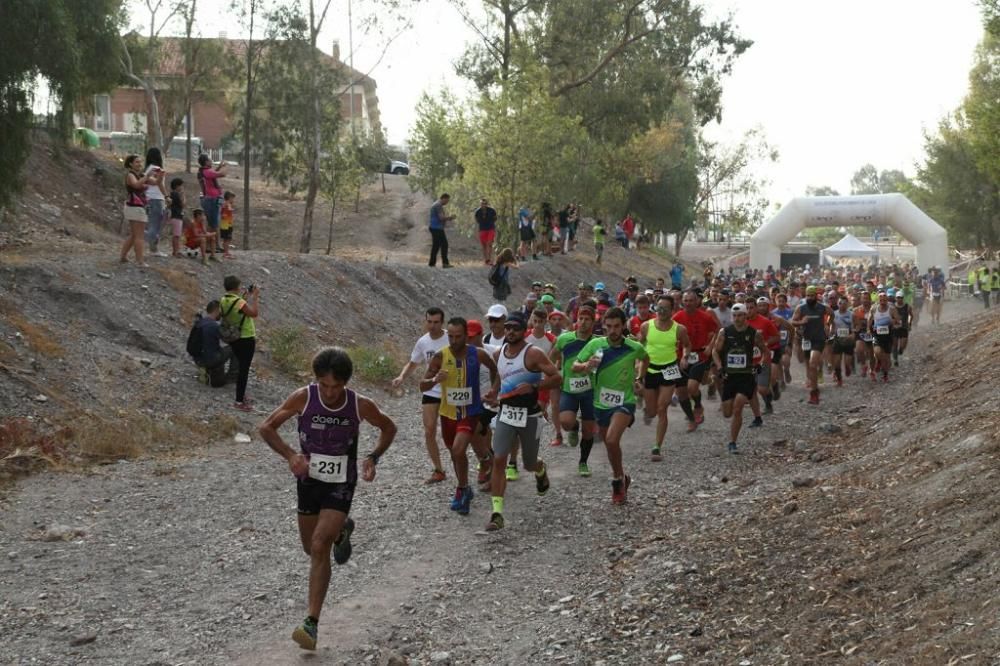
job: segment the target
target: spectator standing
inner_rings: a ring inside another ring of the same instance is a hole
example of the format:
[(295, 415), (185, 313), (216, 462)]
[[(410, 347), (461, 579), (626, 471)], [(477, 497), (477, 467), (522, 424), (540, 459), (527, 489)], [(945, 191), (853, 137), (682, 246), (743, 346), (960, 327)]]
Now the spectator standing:
[(214, 168), (210, 158), (207, 154), (201, 154), (198, 159), (199, 169), (197, 175), (201, 189), (201, 207), (205, 214), (207, 228), (209, 232), (215, 233), (215, 241), (213, 247), (213, 253), (218, 251), (219, 247), (218, 235), (221, 218), (220, 200), (223, 194), (218, 179), (226, 175), (226, 165), (222, 163)]
[(184, 205), (185, 205), (183, 190), (184, 181), (180, 178), (173, 178), (170, 183), (170, 192), (168, 196), (169, 217), (171, 230), (172, 252), (172, 256), (176, 258), (181, 257), (180, 246), (180, 240), (183, 230)]
[(154, 256), (165, 257), (165, 253), (159, 252), (158, 245), (165, 213), (165, 200), (167, 192), (165, 184), (166, 173), (163, 168), (163, 160), (161, 150), (156, 147), (152, 147), (147, 150), (145, 161), (146, 166), (145, 173), (147, 179), (146, 190), (146, 203), (147, 222), (145, 232), (145, 242), (150, 254)]
[(682, 289), (683, 284), (684, 268), (680, 262), (676, 262), (670, 270), (671, 284), (673, 289), (678, 290)]
[(622, 222), (616, 223), (614, 233), (615, 237), (615, 241), (620, 244), (622, 248), (628, 249), (628, 243), (627, 238), (625, 234)]
[(596, 257), (596, 262), (599, 266), (601, 264), (607, 233), (602, 220), (596, 219), (593, 229), (594, 242)]
[(224, 258), (233, 258), (229, 250), (232, 248), (234, 212), (234, 206), (236, 195), (230, 191), (226, 191), (223, 197), (223, 201), (220, 213), (220, 227), (219, 232)]
[(629, 244), (635, 232), (635, 223), (630, 212), (629, 212), (621, 224), (624, 235), (623, 247), (628, 250), (630, 246)]
[(495, 300), (499, 303), (503, 303), (512, 292), (510, 284), (510, 269), (518, 267), (517, 261), (512, 248), (505, 248), (498, 256), (493, 271), (495, 278), (493, 286), (493, 295)]
[(475, 218), (479, 232), (479, 239), (482, 249), (484, 261), (486, 265), (493, 265), (493, 247), (496, 237), (496, 229), (497, 213), (495, 209), (489, 206), (487, 199), (481, 198), (479, 207), (475, 212)]
[(432, 239), (432, 247), (429, 262), (429, 267), (436, 267), (438, 252), (441, 254), (443, 268), (451, 268), (448, 256), (448, 243), (445, 231), (447, 222), (453, 220), (455, 216), (448, 216), (444, 209), (451, 199), (449, 194), (443, 193), (430, 209), (429, 222), (429, 229)]
[(123, 210), (124, 220), (128, 226), (128, 235), (122, 245), (119, 262), (123, 264), (128, 262), (128, 252), (133, 249), (137, 265), (141, 267), (149, 267), (144, 261), (144, 232), (147, 221), (146, 204), (146, 187), (150, 177), (143, 174), (141, 157), (133, 154), (126, 157), (124, 163), (126, 171), (125, 179), (126, 197)]
[(527, 205), (522, 205), (518, 214), (518, 229), (520, 242), (518, 254), (520, 261), (526, 261), (529, 253), (532, 255), (532, 259), (537, 260), (537, 255), (534, 248), (535, 234), (533, 226), (534, 217)]
[(252, 402), (246, 396), (249, 371), (255, 351), (255, 320), (259, 315), (259, 286), (252, 285), (247, 289), (241, 291), (241, 282), (238, 277), (230, 275), (224, 278), (225, 293), (220, 301), (221, 317), (222, 323), (235, 328), (238, 332), (238, 338), (228, 341), (239, 366), (236, 387), (234, 408), (248, 412), (253, 411)]

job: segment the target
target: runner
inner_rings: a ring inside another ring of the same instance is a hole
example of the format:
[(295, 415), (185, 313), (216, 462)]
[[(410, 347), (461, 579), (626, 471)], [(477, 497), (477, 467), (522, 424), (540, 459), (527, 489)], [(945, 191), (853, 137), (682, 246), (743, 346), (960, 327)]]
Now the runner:
[(893, 349), (892, 353), (894, 366), (898, 367), (899, 363), (899, 357), (904, 353), (908, 343), (908, 334), (910, 329), (913, 325), (915, 309), (905, 302), (905, 295), (897, 290), (895, 308), (900, 320), (899, 326), (894, 331)]
[(688, 357), (688, 365), (684, 372), (687, 384), (677, 387), (678, 401), (688, 420), (688, 431), (691, 432), (704, 422), (704, 411), (700, 386), (703, 382), (707, 381), (712, 362), (711, 349), (715, 336), (721, 328), (720, 323), (711, 312), (699, 307), (700, 299), (694, 290), (685, 291), (682, 301), (683, 309), (673, 315), (674, 320), (685, 327), (691, 344), (691, 351)]
[[(590, 477), (589, 458), (594, 442), (595, 422), (592, 378), (589, 372), (574, 373), (572, 367), (579, 352), (592, 338), (595, 312), (590, 305), (579, 305), (577, 312), (577, 326), (575, 331), (567, 331), (558, 338), (550, 356), (552, 362), (561, 368), (563, 381), (558, 407), (561, 426), (568, 434), (567, 438), (570, 446), (575, 447), (579, 441), (580, 451), (578, 474), (582, 477)], [(582, 439), (580, 435), (580, 424), (577, 420), (577, 411), (582, 422)]]
[(869, 314), (868, 324), (869, 332), (874, 335), (875, 347), (875, 367), (872, 373), (872, 380), (877, 382), (876, 373), (881, 367), (883, 382), (889, 382), (889, 370), (893, 339), (892, 330), (900, 325), (899, 317), (894, 307), (889, 302), (887, 293), (883, 291), (879, 295), (878, 305), (872, 308)]
[(843, 386), (843, 376), (850, 377), (853, 371), (853, 354), (855, 350), (857, 326), (855, 314), (848, 306), (848, 300), (846, 295), (841, 295), (838, 300), (838, 308), (833, 314), (831, 345), (832, 349), (832, 362), (834, 369), (834, 377), (838, 386)]
[(501, 304), (494, 304), (487, 310), (486, 317), (490, 331), (485, 335), (483, 339), (484, 344), (498, 346), (502, 344), (505, 336), (504, 327), (508, 314), (507, 308)]
[(772, 378), (777, 379), (778, 369), (774, 360), (776, 354), (779, 364), (781, 351), (779, 330), (774, 322), (770, 318), (770, 300), (765, 296), (760, 296), (753, 308), (748, 307), (747, 323), (760, 332), (768, 349), (767, 355), (760, 357), (754, 356), (754, 365), (761, 366), (756, 376), (757, 390), (751, 402), (755, 417), (750, 427), (759, 427), (763, 425), (763, 420), (758, 413), (760, 409), (758, 395), (763, 398), (765, 405), (765, 413), (773, 414)]
[[(782, 352), (781, 363), (782, 377), (781, 386), (783, 390), (791, 381), (790, 367), (792, 355), (790, 351), (795, 342), (795, 328), (789, 324), (788, 326), (779, 326), (779, 335), (781, 339)], [(794, 314), (794, 309), (790, 306), (788, 294), (778, 293), (775, 300), (776, 306), (772, 311), (772, 320), (779, 318), (787, 323)]]
[[(655, 415), (657, 419), (656, 436), (651, 453), (651, 460), (656, 463), (662, 460), (661, 450), (668, 426), (668, 409), (673, 399), (675, 388), (684, 387), (687, 381), (681, 372), (687, 369), (692, 350), (686, 327), (674, 321), (674, 298), (665, 294), (658, 299), (656, 318), (641, 325), (638, 337), (647, 354), (647, 358), (639, 362), (638, 376), (642, 378), (645, 392), (645, 404), (644, 423), (650, 425)], [(691, 411), (689, 400), (685, 400), (687, 407), (686, 414)], [(693, 416), (689, 422), (694, 423)]]
[[(546, 331), (546, 325), (548, 321), (548, 312), (537, 308), (532, 314), (530, 320), (530, 332), (525, 338), (527, 343), (540, 349), (549, 358), (557, 338), (551, 333)], [(545, 419), (552, 422), (555, 432), (555, 436), (549, 445), (553, 447), (562, 446), (562, 435), (558, 416), (559, 394), (558, 387), (551, 390), (539, 390), (539, 402), (545, 412)], [(513, 467), (516, 474), (516, 457), (517, 447), (515, 446), (511, 456), (509, 465)], [(548, 412), (551, 406), (551, 418)]]
[(540, 433), (540, 422), (543, 412), (538, 399), (538, 391), (557, 387), (562, 380), (561, 374), (541, 350), (525, 342), (527, 323), (523, 316), (515, 313), (509, 316), (505, 326), (507, 336), (504, 344), (497, 353), (496, 361), (501, 381), (501, 393), (499, 397), (499, 413), (493, 439), (492, 500), (492, 513), (485, 530), (496, 531), (504, 527), (504, 497), (507, 480), (504, 473), (507, 466), (507, 458), (516, 439), (520, 441), (525, 469), (535, 473), (537, 494), (545, 496), (550, 486), (545, 464), (538, 456)]
[(636, 308), (636, 314), (629, 319), (629, 332), (632, 337), (638, 337), (640, 328), (644, 322), (654, 319), (656, 315), (652, 310), (650, 297), (646, 293), (637, 297), (635, 302)]
[[(432, 307), (426, 310), (425, 315), (426, 332), (414, 345), (410, 359), (404, 366), (398, 376), (391, 381), (392, 388), (398, 389), (402, 384), (418, 366), (430, 362), (434, 355), (448, 345), (448, 339), (443, 330), (444, 314), (442, 308)], [(437, 432), (438, 412), (441, 399), (440, 387), (436, 385), (423, 393), (421, 401), (425, 446), (433, 466), (433, 472), (424, 484), (438, 483), (446, 479), (437, 442)]]
[[(492, 434), (492, 421), (497, 414), (485, 400), (479, 419), (479, 427), (473, 435), (473, 446), (475, 451), (486, 451), (489, 455), (484, 459), (480, 459), (478, 466), (478, 484), (481, 491), (489, 492), (492, 467), (492, 452), (491, 448)], [(477, 320), (469, 320), (467, 324), (468, 342), (472, 346), (484, 349), (492, 360), (500, 346), (483, 343), (483, 325)], [(480, 364), (480, 396), (486, 396), (492, 388), (491, 373), (487, 366)]]
[(927, 291), (930, 301), (930, 311), (932, 323), (940, 324), (946, 283), (940, 268), (931, 268), (931, 275), (927, 283), (928, 286)]
[(852, 311), (857, 342), (855, 348), (855, 359), (862, 369), (860, 375), (863, 379), (870, 371), (874, 373), (874, 362), (873, 337), (868, 331), (867, 320), (871, 305), (870, 300), (864, 290), (858, 288), (855, 292)]
[(795, 326), (800, 327), (801, 341), (801, 348), (807, 367), (807, 385), (810, 390), (809, 404), (819, 405), (818, 377), (822, 370), (823, 351), (827, 334), (825, 319), (828, 313), (828, 308), (817, 300), (817, 288), (814, 284), (806, 288), (806, 300), (797, 307), (790, 323)]
[(734, 323), (722, 330), (716, 339), (712, 354), (715, 363), (721, 370), (723, 381), (721, 394), (723, 415), (731, 419), (730, 428), (730, 440), (727, 446), (729, 452), (734, 455), (739, 452), (736, 444), (742, 425), (742, 410), (751, 401), (756, 389), (751, 360), (757, 350), (762, 358), (768, 354), (761, 333), (747, 324), (747, 305), (737, 304), (732, 307)]
[(625, 337), (626, 319), (624, 312), (616, 306), (608, 311), (604, 319), (605, 337), (593, 338), (579, 353), (571, 369), (576, 373), (593, 372), (595, 417), (600, 434), (606, 445), (608, 458), (613, 471), (612, 490), (612, 503), (620, 505), (627, 501), (627, 491), (630, 484), (630, 477), (624, 473), (620, 443), (623, 433), (634, 422), (635, 406), (635, 390), (642, 388), (641, 379), (636, 376), (636, 363), (648, 358), (646, 351), (637, 341)]
[[(330, 554), (339, 566), (347, 562), (352, 552), (350, 537), (356, 525), (349, 515), (358, 478), (357, 462), (360, 422), (366, 421), (381, 431), (374, 450), (362, 460), (361, 478), (368, 482), (374, 481), (378, 461), (389, 448), (397, 432), (394, 422), (372, 401), (346, 387), (353, 373), (353, 364), (347, 353), (339, 348), (328, 348), (318, 352), (311, 363), (315, 382), (296, 390), (259, 426), (259, 433), (269, 447), (284, 458), (297, 481), (299, 533), (302, 547), (311, 560), (310, 567), (307, 618), (292, 634), (292, 639), (304, 649), (316, 650), (319, 619), (331, 577)], [(278, 431), (283, 423), (297, 416), (300, 453), (296, 451), (284, 441)]]
[[(438, 386), (442, 397), (439, 408), (442, 438), (450, 452), (457, 481), (455, 493), (450, 505), (451, 510), (467, 516), (474, 493), (468, 481), (468, 468), (467, 449), (471, 441), (478, 447), (474, 452), (480, 462), (489, 457), (489, 449), (473, 437), (478, 428), (484, 400), (492, 403), (500, 386), (495, 363), (486, 351), (468, 344), (468, 328), (466, 320), (460, 317), (449, 319), (447, 327), (448, 346), (436, 353), (430, 362), (420, 387), (423, 392)], [(480, 365), (490, 370), (491, 388), (485, 395), (480, 393)]]

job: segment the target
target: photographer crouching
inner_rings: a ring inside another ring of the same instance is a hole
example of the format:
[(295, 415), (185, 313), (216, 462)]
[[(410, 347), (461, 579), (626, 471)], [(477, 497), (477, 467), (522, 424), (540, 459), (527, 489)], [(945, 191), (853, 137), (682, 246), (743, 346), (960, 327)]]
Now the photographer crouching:
[(221, 316), (221, 308), (219, 300), (213, 300), (207, 304), (204, 315), (198, 314), (188, 338), (187, 351), (199, 368), (199, 381), (207, 384), (214, 388), (222, 387), (229, 381), (235, 381), (239, 374), (238, 369), (239, 365), (230, 346), (223, 346), (220, 320)]

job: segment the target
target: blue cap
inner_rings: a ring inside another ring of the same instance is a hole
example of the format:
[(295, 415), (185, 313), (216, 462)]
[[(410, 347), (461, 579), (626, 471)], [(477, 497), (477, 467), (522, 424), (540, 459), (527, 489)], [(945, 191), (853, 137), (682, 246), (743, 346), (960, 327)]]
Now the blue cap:
[(603, 282), (597, 282), (594, 286), (595, 290), (600, 291), (605, 289), (605, 286)]

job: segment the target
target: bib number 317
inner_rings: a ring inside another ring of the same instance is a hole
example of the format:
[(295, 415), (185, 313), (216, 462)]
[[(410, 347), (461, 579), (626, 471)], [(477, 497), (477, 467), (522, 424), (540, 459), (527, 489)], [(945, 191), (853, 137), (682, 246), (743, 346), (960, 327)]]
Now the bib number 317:
[(338, 456), (331, 456), (316, 454), (311, 454), (309, 464), (309, 474), (310, 478), (327, 483), (346, 483), (347, 477), (348, 456), (344, 455)]
[(499, 421), (516, 428), (526, 427), (527, 419), (528, 410), (524, 407), (518, 407), (507, 405), (502, 405), (499, 417)]

